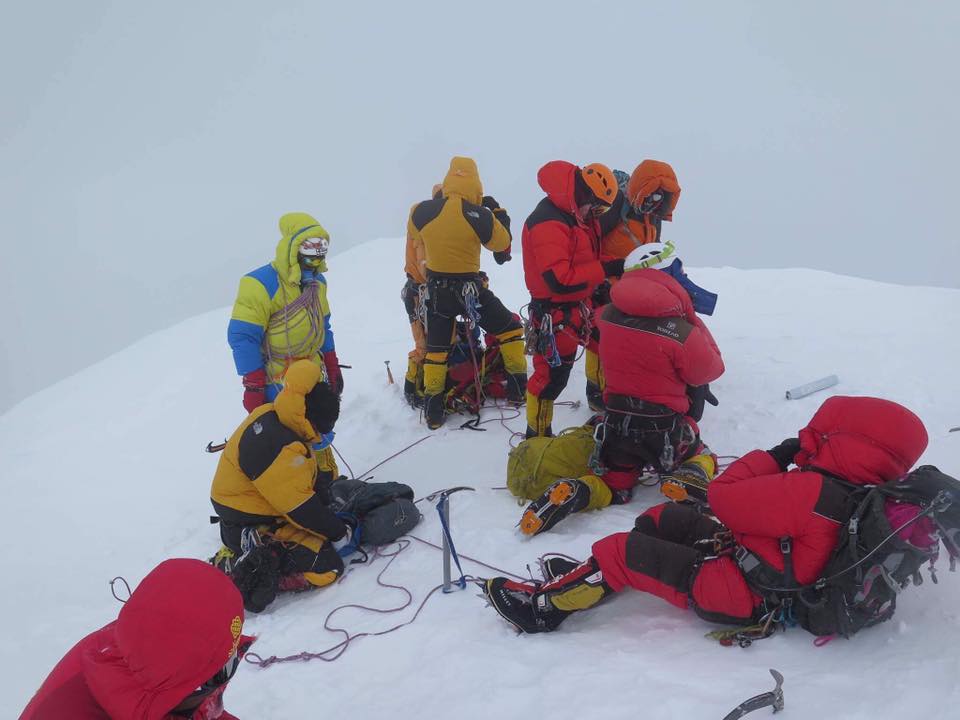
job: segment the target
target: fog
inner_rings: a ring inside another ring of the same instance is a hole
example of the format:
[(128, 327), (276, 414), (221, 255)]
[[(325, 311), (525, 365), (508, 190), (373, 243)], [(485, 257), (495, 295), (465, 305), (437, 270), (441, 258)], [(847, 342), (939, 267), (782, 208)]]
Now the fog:
[[(296, 209), (313, 213), (330, 232), (334, 250), (377, 237), (402, 237), (408, 208), (442, 177), (452, 153), (476, 157), (486, 187), (512, 212), (518, 226), (541, 196), (535, 172), (546, 160), (599, 161), (628, 171), (647, 156), (673, 163), (684, 191), (668, 235), (677, 239), (688, 266), (809, 267), (899, 283), (959, 287), (957, 214), (959, 5), (955, 3), (549, 2), (260, 3), (215, 1), (150, 3), (5, 2), (0, 30), (0, 227), (3, 318), (0, 410), (153, 331), (232, 301), (239, 276), (273, 257), (279, 215)], [(335, 256), (329, 274), (334, 311), (364, 287), (337, 287)], [(402, 285), (402, 247), (397, 243), (397, 286)], [(170, 347), (171, 358), (191, 354), (192, 347)]]

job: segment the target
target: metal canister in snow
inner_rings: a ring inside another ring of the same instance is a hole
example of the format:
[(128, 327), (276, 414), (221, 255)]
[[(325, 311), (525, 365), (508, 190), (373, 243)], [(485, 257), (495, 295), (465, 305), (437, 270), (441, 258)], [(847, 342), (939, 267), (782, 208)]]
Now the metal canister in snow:
[(785, 393), (786, 399), (790, 400), (802, 398), (811, 394), (838, 384), (839, 380), (836, 375), (831, 375), (817, 380), (788, 390)]

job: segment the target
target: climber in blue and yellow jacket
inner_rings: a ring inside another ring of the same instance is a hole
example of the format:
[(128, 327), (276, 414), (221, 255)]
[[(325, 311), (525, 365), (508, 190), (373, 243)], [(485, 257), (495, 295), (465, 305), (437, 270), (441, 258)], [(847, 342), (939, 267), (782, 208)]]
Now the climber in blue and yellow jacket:
[(341, 394), (343, 389), (343, 381), (338, 362), (331, 326), (325, 272), (329, 235), (316, 219), (305, 213), (287, 213), (280, 218), (279, 228), (282, 235), (272, 262), (252, 271), (241, 278), (227, 333), (237, 372), (243, 379), (244, 392), (243, 403), (248, 412), (263, 404), (274, 400), (282, 388), (284, 375), (291, 364), (306, 358), (324, 369), (324, 379)]

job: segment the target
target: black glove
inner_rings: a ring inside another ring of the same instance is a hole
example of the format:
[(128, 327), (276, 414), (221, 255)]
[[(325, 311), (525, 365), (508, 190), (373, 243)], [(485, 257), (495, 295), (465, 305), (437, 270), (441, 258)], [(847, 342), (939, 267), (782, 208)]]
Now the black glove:
[(613, 260), (602, 262), (603, 269), (606, 277), (619, 277), (623, 274), (625, 262), (624, 259), (616, 259), (618, 260)]
[(611, 283), (606, 279), (596, 287), (591, 297), (591, 301), (594, 308), (599, 308), (611, 302), (610, 292), (611, 288)]
[(716, 399), (709, 390), (709, 384), (697, 386), (688, 385), (686, 392), (690, 405), (686, 414), (698, 423), (702, 418), (706, 402), (711, 401), (712, 406), (717, 404)]
[(801, 449), (799, 438), (794, 437), (788, 438), (783, 441), (777, 446), (767, 451), (774, 459), (782, 471), (785, 471), (792, 462), (795, 456)]
[(503, 251), (495, 251), (493, 254), (494, 259), (498, 265), (502, 265), (507, 262), (509, 262), (512, 258), (510, 250)]
[(492, 196), (486, 195), (482, 197), (481, 205), (491, 210), (495, 210), (500, 209), (501, 206), (499, 204)]
[(510, 233), (510, 228), (511, 220), (506, 210), (502, 208), (497, 209), (492, 211), (495, 217), (505, 228)]

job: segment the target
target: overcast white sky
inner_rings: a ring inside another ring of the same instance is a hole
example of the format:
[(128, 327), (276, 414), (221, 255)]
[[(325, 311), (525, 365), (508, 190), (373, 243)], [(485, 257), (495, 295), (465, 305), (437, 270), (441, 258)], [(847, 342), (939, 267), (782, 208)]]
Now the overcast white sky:
[[(226, 2), (32, 2), (3, 1), (0, 31), (0, 240), (3, 250), (0, 283), (3, 317), (0, 412), (19, 399), (161, 327), (232, 301), (239, 276), (272, 258), (278, 215), (295, 209), (315, 213), (341, 247), (376, 237), (403, 235), (408, 207), (442, 177), (451, 154), (474, 155), (487, 187), (521, 223), (541, 196), (534, 176), (545, 160), (601, 161), (628, 171), (647, 156), (673, 163), (684, 191), (669, 235), (678, 241), (689, 266), (811, 267), (901, 283), (960, 287), (957, 214), (960, 156), (957, 80), (960, 3), (950, 2), (508, 2)], [(337, 288), (333, 263), (331, 295), (340, 304), (364, 288)], [(402, 247), (397, 248), (397, 284), (402, 282)]]

